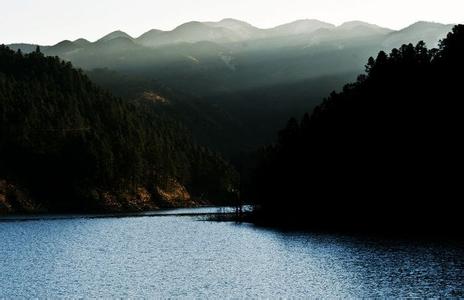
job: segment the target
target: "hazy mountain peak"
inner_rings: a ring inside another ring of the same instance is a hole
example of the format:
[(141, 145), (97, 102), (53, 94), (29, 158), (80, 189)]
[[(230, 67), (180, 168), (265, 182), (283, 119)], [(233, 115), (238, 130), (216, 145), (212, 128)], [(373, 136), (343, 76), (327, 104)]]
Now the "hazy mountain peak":
[[(246, 22), (231, 18), (226, 18), (216, 22), (203, 22), (193, 21), (182, 24), (171, 31), (165, 31), (153, 29), (144, 33), (136, 39), (124, 32), (119, 30), (110, 33), (100, 39), (96, 43), (115, 48), (117, 44), (124, 48), (140, 45), (155, 48), (163, 46), (187, 43), (211, 42), (216, 44), (242, 42), (246, 41), (255, 42), (259, 45), (270, 43), (274, 45), (289, 45), (316, 45), (324, 41), (341, 40), (345, 41), (354, 38), (365, 38), (376, 37), (385, 39), (383, 44), (395, 47), (399, 46), (401, 42), (416, 42), (420, 40), (426, 41), (429, 46), (436, 46), (439, 39), (443, 38), (451, 30), (452, 25), (421, 21), (415, 23), (399, 31), (395, 31), (362, 21), (354, 21), (346, 22), (338, 26), (315, 19), (301, 19), (269, 29), (260, 29)], [(92, 43), (84, 39), (78, 39), (73, 42), (69, 41), (63, 41), (51, 47), (44, 47), (56, 52), (61, 51), (68, 53), (82, 50)], [(34, 51), (35, 45), (15, 44), (12, 48), (27, 51)]]
[(69, 40), (64, 40), (52, 46), (45, 48), (48, 54), (54, 55), (58, 55), (59, 54), (63, 56), (70, 52), (75, 51), (80, 48), (83, 48), (77, 43), (75, 43)]
[(173, 32), (176, 31), (188, 29), (197, 28), (203, 28), (208, 26), (203, 23), (198, 21), (189, 21), (191, 22), (187, 22), (180, 25), (173, 30)]
[(163, 33), (164, 31), (156, 29), (152, 29), (142, 34), (141, 36), (148, 34), (156, 34)]
[(142, 43), (147, 40), (153, 39), (158, 37), (164, 33), (166, 32), (161, 30), (156, 29), (152, 29), (148, 31), (139, 36), (136, 40), (142, 42)]
[(361, 21), (356, 20), (354, 21), (349, 21), (344, 23), (337, 27), (340, 29), (343, 29), (350, 30), (354, 29), (358, 27), (365, 27), (375, 29), (386, 29), (377, 25)]
[(133, 46), (137, 44), (135, 42), (134, 44), (134, 39), (132, 37), (120, 36), (119, 36), (106, 41), (103, 42), (105, 42), (104, 44), (111, 47), (115, 47), (120, 46), (120, 47), (127, 46)]
[(218, 22), (214, 23), (214, 22), (210, 24), (227, 25), (246, 26), (253, 27), (255, 27), (248, 23), (237, 19), (229, 18), (225, 18)]
[(210, 26), (204, 23), (196, 21), (185, 23), (179, 26), (172, 31), (167, 33), (172, 37), (174, 42), (190, 42), (207, 41), (211, 41), (224, 38), (228, 38), (228, 35), (233, 35), (233, 32), (229, 31), (224, 27), (218, 27)]
[(377, 35), (385, 35), (393, 32), (393, 30), (386, 28), (381, 27), (377, 25), (361, 21), (350, 21), (342, 24), (335, 29), (342, 33), (347, 37), (363, 37)]
[(206, 23), (195, 21), (182, 24), (171, 31), (163, 31), (153, 30), (144, 34), (136, 40), (136, 41), (145, 46), (150, 47), (156, 47), (181, 43), (195, 43), (203, 41), (225, 42), (235, 40), (237, 35), (234, 31), (224, 26), (212, 26)]
[(69, 40), (64, 40), (52, 46), (53, 47), (57, 47), (68, 46), (73, 45), (73, 42)]
[(78, 38), (80, 39), (77, 39), (73, 42), (78, 43), (90, 43), (88, 40), (83, 38)]
[(426, 29), (430, 30), (432, 29), (447, 28), (453, 25), (448, 25), (440, 23), (435, 22), (423, 21), (418, 21), (403, 29), (400, 31), (417, 30), (421, 30)]
[(313, 25), (320, 26), (335, 27), (335, 25), (325, 22), (315, 19), (300, 19), (289, 23), (278, 26), (278, 27), (283, 26), (306, 25), (310, 25), (315, 26)]
[(246, 22), (239, 20), (230, 18), (226, 18), (218, 22), (205, 22), (205, 24), (211, 27), (218, 28), (222, 28), (227, 30), (229, 34), (234, 34), (233, 39), (238, 40), (245, 40), (250, 39), (257, 38), (261, 37), (262, 30)]
[(292, 35), (312, 33), (320, 29), (331, 29), (336, 27), (332, 24), (324, 22), (314, 19), (300, 19), (302, 20), (297, 20), (293, 22), (281, 25), (271, 29), (269, 29), (272, 35)]
[(391, 33), (388, 39), (383, 43), (387, 48), (399, 47), (403, 44), (413, 43), (414, 44), (420, 41), (424, 41), (428, 47), (437, 47), (441, 39), (445, 38), (452, 29), (454, 25), (450, 24), (444, 24), (440, 23), (423, 21), (419, 21), (403, 29), (396, 32)]
[(125, 37), (123, 38), (133, 39), (131, 36), (124, 32), (119, 30), (115, 31), (106, 35), (97, 41), (107, 41), (117, 38)]
[(245, 22), (237, 19), (231, 18), (225, 18), (218, 22), (219, 23), (226, 23), (230, 22), (235, 23), (247, 23)]
[(78, 38), (80, 39), (75, 40), (73, 43), (77, 45), (84, 46), (90, 44), (91, 44), (91, 42), (83, 38)]

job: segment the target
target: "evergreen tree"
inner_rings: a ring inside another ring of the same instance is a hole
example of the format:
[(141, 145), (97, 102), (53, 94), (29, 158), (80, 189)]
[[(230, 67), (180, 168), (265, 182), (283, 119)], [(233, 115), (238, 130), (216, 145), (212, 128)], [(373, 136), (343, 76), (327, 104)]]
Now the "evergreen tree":
[(96, 86), (79, 70), (74, 69), (71, 64), (56, 57), (45, 57), (40, 50), (24, 55), (20, 52), (15, 52), (4, 46), (0, 46), (0, 178), (11, 180), (23, 186), (47, 208), (60, 211), (98, 209), (100, 203), (92, 195), (95, 190), (112, 191), (116, 193), (133, 192), (140, 186), (152, 191), (172, 179), (184, 184), (194, 195), (207, 195), (211, 199), (221, 198), (229, 193), (230, 186), (235, 186), (237, 181), (236, 172), (224, 159), (195, 145), (188, 131), (175, 121), (158, 113), (152, 103), (142, 100), (132, 103), (116, 98)]
[(280, 136), (278, 143), (267, 148), (256, 171), (254, 184), (255, 194), (261, 213), (273, 222), (295, 223), (316, 226), (335, 226), (342, 229), (353, 225), (357, 228), (411, 229), (432, 230), (446, 225), (448, 229), (457, 228), (462, 198), (462, 178), (459, 171), (463, 166), (462, 154), (464, 149), (460, 139), (462, 135), (463, 94), (461, 90), (464, 55), (464, 25), (458, 25), (441, 43), (439, 49), (428, 50), (424, 43), (404, 45), (398, 49), (393, 49), (389, 55), (382, 51), (377, 57), (368, 59), (365, 75), (359, 77), (357, 82), (346, 85), (341, 93), (332, 93), (308, 118), (306, 114), (298, 128), (296, 120), (291, 120)]

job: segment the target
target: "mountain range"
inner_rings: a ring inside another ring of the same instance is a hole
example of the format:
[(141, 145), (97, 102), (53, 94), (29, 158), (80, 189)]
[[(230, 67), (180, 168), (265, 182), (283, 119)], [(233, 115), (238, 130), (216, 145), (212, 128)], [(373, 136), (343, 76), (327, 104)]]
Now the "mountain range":
[[(416, 43), (422, 40), (431, 48), (436, 47), (451, 29), (453, 25), (425, 22), (418, 22), (400, 30), (394, 30), (359, 21), (347, 22), (339, 26), (316, 20), (300, 20), (268, 29), (261, 29), (240, 20), (226, 19), (217, 22), (188, 22), (168, 31), (153, 29), (135, 38), (121, 31), (115, 31), (93, 42), (83, 39), (64, 41), (52, 46), (41, 46), (41, 51), (47, 55), (60, 57), (85, 70), (94, 81), (118, 95), (131, 100), (155, 94), (168, 100), (157, 104), (158, 109), (177, 116), (191, 129), (198, 140), (217, 150), (234, 154), (253, 149), (260, 145), (271, 142), (277, 130), (283, 127), (289, 117), (310, 110), (332, 91), (338, 89), (364, 71), (362, 67), (370, 56), (374, 56), (381, 50), (389, 51), (406, 43)], [(10, 48), (27, 52), (34, 51), (37, 45), (23, 44), (11, 44)]]
[[(409, 38), (419, 37), (429, 44), (435, 44), (439, 41), (435, 38), (448, 32), (453, 25), (420, 21), (408, 27), (397, 31), (361, 21), (352, 21), (343, 23), (339, 26), (313, 19), (304, 19), (281, 25), (268, 29), (261, 29), (243, 21), (229, 18), (216, 22), (202, 22), (194, 21), (183, 24), (170, 31), (166, 31), (155, 29), (150, 30), (138, 37), (133, 37), (122, 31), (118, 30), (110, 33), (92, 43), (83, 38), (73, 41), (63, 41), (55, 45), (43, 47), (52, 51), (62, 51), (63, 44), (69, 46), (70, 51), (84, 48), (92, 44), (100, 44), (117, 39), (126, 39), (131, 41), (135, 44), (153, 48), (182, 43), (193, 43), (205, 41), (220, 43), (230, 43), (261, 39), (268, 39), (280, 37), (311, 34), (313, 38), (317, 37), (322, 39), (352, 38), (361, 36), (388, 35), (386, 43), (396, 43), (394, 41), (415, 42)], [(27, 52), (32, 51), (36, 45), (30, 44), (10, 44), (10, 48), (16, 49), (20, 48)]]

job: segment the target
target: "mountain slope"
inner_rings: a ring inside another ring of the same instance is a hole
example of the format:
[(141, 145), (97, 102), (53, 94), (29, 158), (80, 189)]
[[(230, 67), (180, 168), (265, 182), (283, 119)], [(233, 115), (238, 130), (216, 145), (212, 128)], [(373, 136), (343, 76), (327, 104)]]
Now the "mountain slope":
[(321, 29), (334, 29), (335, 27), (334, 25), (316, 20), (311, 20), (307, 19), (305, 20), (299, 20), (286, 24), (281, 25), (267, 30), (266, 31), (267, 36), (271, 37), (284, 36), (305, 34), (309, 34)]
[(389, 36), (385, 41), (383, 45), (389, 48), (394, 47), (398, 47), (398, 45), (406, 43), (416, 43), (420, 41), (424, 41), (427, 45), (431, 47), (435, 47), (441, 39), (445, 37), (447, 33), (451, 31), (454, 25), (443, 24), (428, 22), (417, 22), (401, 30), (396, 32), (392, 32)]
[[(265, 30), (254, 27), (244, 22), (232, 19), (225, 19), (218, 22), (192, 22), (184, 24), (171, 31), (152, 30), (134, 40), (121, 32), (115, 32), (92, 44), (65, 41), (52, 47), (41, 47), (44, 54), (56, 55), (86, 69), (101, 68), (109, 68), (118, 71), (140, 74), (164, 81), (165, 84), (185, 88), (184, 92), (200, 93), (204, 95), (210, 95), (222, 90), (227, 91), (305, 80), (316, 77), (348, 72), (359, 72), (361, 63), (368, 57), (385, 48), (399, 47), (405, 39), (416, 41), (426, 37), (425, 42), (434, 46), (438, 40), (445, 36), (449, 25), (418, 23), (403, 30), (396, 32), (375, 25), (357, 21), (349, 22), (337, 27), (315, 20), (302, 20), (270, 29)], [(25, 47), (29, 50), (33, 47)]]
[(204, 41), (216, 42), (220, 43), (231, 42), (240, 40), (240, 36), (233, 31), (225, 27), (210, 26), (200, 22), (191, 22), (180, 25), (171, 32), (153, 31), (149, 34), (144, 35), (139, 39), (137, 40), (141, 45), (149, 47), (157, 47), (181, 43), (192, 43)]
[(110, 41), (117, 38), (126, 38), (132, 40), (133, 38), (125, 32), (118, 30), (116, 31), (115, 31), (106, 35), (97, 41), (98, 42), (103, 42)]
[[(392, 31), (372, 24), (357, 21), (345, 23), (338, 27), (314, 20), (302, 20), (271, 29), (260, 29), (239, 20), (225, 19), (218, 22), (193, 22), (182, 25), (172, 31), (152, 30), (134, 40), (124, 37), (89, 44), (73, 42), (60, 50), (57, 46), (40, 48), (46, 55), (56, 55), (88, 71), (100, 68), (106, 68), (139, 82), (137, 90), (131, 87), (132, 94), (125, 93), (124, 97), (137, 98), (145, 92), (162, 92), (158, 90), (158, 83), (172, 90), (174, 94), (181, 95), (175, 105), (163, 106), (172, 113), (175, 108), (185, 124), (191, 127), (197, 138), (218, 150), (233, 150), (237, 152), (258, 146), (275, 134), (275, 129), (282, 126), (282, 121), (299, 111), (303, 111), (304, 99), (308, 99), (306, 103), (306, 109), (312, 109), (320, 97), (330, 91), (340, 89), (344, 82), (355, 79), (357, 74), (363, 71), (364, 62), (378, 51), (398, 47), (405, 41), (416, 41), (426, 36), (428, 46), (436, 46), (436, 41), (445, 37), (447, 25), (420, 23), (400, 31)], [(200, 107), (210, 115), (198, 113)], [(243, 109), (254, 112), (254, 118)], [(120, 90), (114, 85), (110, 85), (112, 90)], [(186, 111), (192, 112), (192, 117), (187, 116)], [(200, 118), (207, 121), (194, 122)], [(243, 143), (242, 137), (246, 137), (247, 142)], [(152, 87), (148, 82), (156, 82)], [(35, 49), (34, 45), (26, 49)]]
[(262, 209), (261, 214), (271, 222), (330, 229), (382, 230), (399, 232), (420, 231), (431, 232), (437, 229), (441, 234), (453, 231), (462, 232), (459, 222), (460, 206), (462, 200), (461, 177), (458, 172), (464, 165), (462, 158), (463, 146), (459, 139), (463, 132), (462, 117), (464, 106), (459, 97), (462, 79), (458, 74), (464, 66), (464, 25), (457, 25), (437, 49), (428, 50), (424, 43), (404, 45), (391, 51), (389, 55), (382, 51), (376, 59), (370, 58), (366, 66), (367, 73), (360, 76), (356, 82), (345, 86), (342, 92), (332, 94), (309, 115), (305, 115), (300, 123), (292, 118), (285, 129), (280, 132), (278, 143), (270, 146), (262, 153), (262, 162), (256, 173), (256, 198)]
[(261, 38), (265, 36), (263, 30), (262, 30), (247, 23), (239, 20), (228, 18), (229, 19), (224, 19), (218, 22), (205, 22), (206, 25), (218, 28), (225, 28), (229, 30), (234, 33), (234, 34), (238, 40), (248, 40), (252, 39)]
[[(175, 121), (158, 112), (152, 98), (140, 99), (131, 103), (114, 97), (96, 86), (79, 70), (74, 69), (71, 64), (52, 57), (46, 57), (39, 52), (23, 55), (1, 45), (0, 50), (0, 179), (2, 187), (0, 194), (3, 206), (6, 198), (10, 212), (24, 212), (25, 208), (19, 204), (16, 194), (3, 194), (5, 186), (17, 186), (19, 190), (26, 190), (38, 207), (53, 212), (114, 211), (134, 211), (152, 209), (163, 206), (186, 206), (195, 204), (192, 197), (208, 197), (200, 201), (225, 198), (235, 186), (236, 174), (232, 167), (218, 155), (194, 143), (187, 130)], [(171, 192), (174, 196), (168, 197)]]

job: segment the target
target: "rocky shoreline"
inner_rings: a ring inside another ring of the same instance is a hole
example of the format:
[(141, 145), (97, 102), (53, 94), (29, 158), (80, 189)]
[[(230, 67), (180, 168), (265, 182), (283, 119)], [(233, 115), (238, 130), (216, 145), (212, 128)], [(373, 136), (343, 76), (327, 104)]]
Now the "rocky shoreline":
[[(115, 213), (138, 212), (150, 211), (168, 208), (183, 208), (196, 207), (210, 204), (208, 201), (192, 197), (185, 187), (174, 179), (170, 179), (163, 187), (159, 186), (154, 187), (151, 191), (144, 187), (138, 187), (133, 191), (117, 191), (93, 190), (91, 194), (92, 201), (95, 205), (92, 210), (84, 209), (81, 211), (72, 211), (77, 213), (81, 212), (88, 213)], [(50, 207), (33, 197), (27, 190), (8, 180), (0, 179), (0, 215), (21, 214), (39, 214), (59, 212), (54, 207)]]

